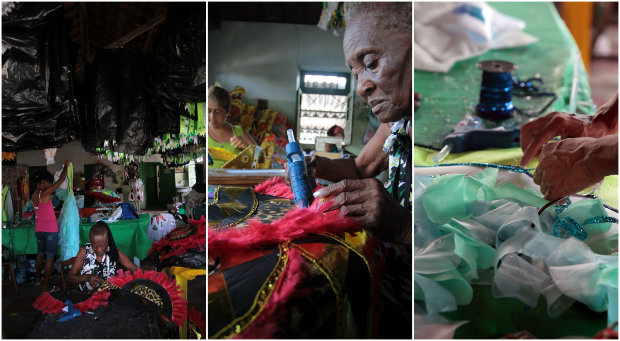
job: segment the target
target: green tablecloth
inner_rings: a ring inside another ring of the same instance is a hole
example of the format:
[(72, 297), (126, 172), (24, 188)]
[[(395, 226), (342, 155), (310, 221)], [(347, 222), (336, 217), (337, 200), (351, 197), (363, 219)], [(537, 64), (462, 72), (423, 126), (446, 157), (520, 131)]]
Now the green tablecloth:
[[(547, 111), (568, 111), (575, 55), (578, 49), (570, 33), (555, 9), (552, 3), (532, 2), (523, 2), (488, 3), (502, 13), (526, 21), (526, 26), (524, 31), (538, 38), (537, 43), (521, 47), (488, 51), (480, 56), (457, 62), (448, 73), (439, 73), (415, 70), (414, 75), (414, 91), (422, 95), (421, 107), (414, 114), (414, 141), (416, 145), (440, 149), (442, 141), (452, 128), (468, 113), (475, 113), (475, 106), (478, 102), (482, 72), (475, 65), (480, 61), (494, 59), (505, 60), (517, 64), (519, 69), (512, 73), (522, 80), (539, 75), (544, 81), (545, 87), (559, 97)], [(590, 96), (590, 90), (583, 62), (579, 58), (578, 63), (579, 76), (578, 80), (579, 88), (577, 99), (578, 106), (576, 111), (591, 114), (594, 110)], [(528, 119), (516, 113), (515, 117), (502, 123), (506, 127), (519, 126)], [(525, 103), (520, 103), (514, 98), (515, 106), (525, 108)], [(488, 128), (495, 126), (490, 122), (485, 122)]]
[[(118, 248), (122, 250), (129, 258), (137, 257), (144, 260), (147, 256), (152, 243), (146, 232), (150, 222), (150, 214), (142, 214), (139, 219), (131, 220), (123, 220), (108, 224), (111, 230)], [(28, 254), (37, 254), (37, 245), (34, 230), (34, 225), (25, 225), (13, 228), (7, 228), (2, 230), (2, 246), (9, 247), (9, 241), (12, 241), (12, 250), (15, 255)], [(95, 224), (81, 224), (79, 236), (81, 246), (89, 242), (89, 230)]]

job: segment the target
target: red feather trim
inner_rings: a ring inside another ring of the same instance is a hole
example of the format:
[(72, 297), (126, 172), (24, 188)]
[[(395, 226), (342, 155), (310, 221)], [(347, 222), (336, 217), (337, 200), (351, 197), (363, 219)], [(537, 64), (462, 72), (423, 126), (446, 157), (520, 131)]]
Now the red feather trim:
[(187, 302), (185, 298), (183, 298), (184, 291), (177, 285), (175, 280), (168, 277), (163, 273), (154, 271), (145, 271), (139, 269), (133, 273), (125, 272), (121, 269), (118, 269), (117, 275), (108, 279), (109, 282), (121, 288), (126, 284), (136, 279), (148, 279), (162, 286), (168, 293), (172, 302), (173, 307), (172, 320), (178, 327), (187, 319)]
[(107, 195), (103, 193), (99, 192), (90, 191), (85, 194), (86, 195), (92, 197), (99, 201), (103, 203), (110, 203), (119, 202), (123, 201), (120, 198)]
[(330, 202), (319, 204), (317, 199), (309, 208), (295, 209), (289, 212), (281, 219), (270, 223), (263, 223), (256, 219), (249, 221), (248, 227), (242, 230), (233, 228), (219, 231), (215, 230), (209, 230), (208, 237), (209, 256), (226, 256), (239, 251), (276, 245), (282, 242), (289, 241), (313, 234), (329, 232), (337, 234), (344, 232), (356, 232), (361, 230), (358, 222), (352, 218), (340, 215), (338, 211), (325, 212), (331, 204)]
[(275, 196), (281, 197), (289, 199), (294, 199), (294, 195), (290, 188), (284, 179), (276, 177), (267, 180), (262, 183), (258, 184), (254, 187), (254, 191), (257, 193)]
[(48, 292), (44, 292), (36, 298), (33, 304), (34, 308), (44, 313), (51, 314), (58, 314), (62, 313), (62, 309), (66, 305), (61, 301), (55, 298)]
[(176, 240), (170, 240), (170, 236), (174, 235), (177, 230), (184, 227), (181, 226), (176, 228), (171, 231), (159, 241), (154, 243), (149, 251), (149, 256), (153, 254), (157, 251), (161, 251), (165, 248), (169, 246), (171, 250), (165, 253), (160, 255), (160, 261), (173, 256), (187, 253), (189, 249), (196, 249), (205, 250), (204, 246), (206, 245), (206, 220), (204, 216), (202, 216), (201, 220), (189, 220), (190, 224), (198, 228), (195, 234), (188, 237)]
[(111, 293), (107, 291), (100, 291), (102, 292), (97, 292), (92, 295), (86, 300), (76, 304), (74, 304), (74, 307), (84, 313), (89, 310), (94, 310), (101, 306), (108, 306), (108, 299)]
[(234, 337), (237, 338), (268, 339), (277, 338), (276, 334), (280, 328), (278, 322), (286, 320), (287, 311), (286, 306), (287, 302), (295, 295), (297, 286), (301, 283), (305, 276), (304, 266), (305, 260), (297, 250), (293, 249), (289, 252), (289, 262), (285, 271), (276, 285), (274, 292), (266, 303), (260, 314), (251, 325), (250, 325), (242, 332)]
[(201, 338), (205, 338), (206, 328), (206, 319), (203, 318), (201, 313), (195, 310), (195, 306), (192, 305), (190, 310), (188, 319), (198, 326), (201, 332)]

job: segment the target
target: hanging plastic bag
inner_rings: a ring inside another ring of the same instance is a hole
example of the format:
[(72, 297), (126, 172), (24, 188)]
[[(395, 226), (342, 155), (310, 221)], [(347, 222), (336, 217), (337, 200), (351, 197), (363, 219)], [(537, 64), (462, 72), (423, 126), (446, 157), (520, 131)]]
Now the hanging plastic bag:
[(76, 202), (75, 196), (72, 189), (73, 187), (73, 165), (70, 163), (68, 167), (67, 176), (68, 181), (69, 181), (67, 198), (63, 204), (59, 218), (59, 243), (61, 250), (60, 261), (64, 261), (76, 256), (79, 250), (79, 228), (80, 222), (79, 213)]

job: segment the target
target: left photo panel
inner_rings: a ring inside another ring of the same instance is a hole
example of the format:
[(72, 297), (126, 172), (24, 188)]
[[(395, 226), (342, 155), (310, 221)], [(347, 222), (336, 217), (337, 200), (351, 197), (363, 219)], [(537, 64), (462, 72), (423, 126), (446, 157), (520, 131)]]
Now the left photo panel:
[(207, 261), (206, 256), (206, 42), (207, 36), (206, 3), (124, 2), (105, 3), (83, 2), (64, 3), (2, 2), (2, 32), (2, 338), (77, 338), (81, 339), (200, 338), (206, 334)]
[(208, 338), (292, 339), (329, 338), (412, 338), (412, 332), (412, 32), (412, 3), (361, 3), (339, 2), (316, 3), (212, 2), (208, 4), (208, 149)]

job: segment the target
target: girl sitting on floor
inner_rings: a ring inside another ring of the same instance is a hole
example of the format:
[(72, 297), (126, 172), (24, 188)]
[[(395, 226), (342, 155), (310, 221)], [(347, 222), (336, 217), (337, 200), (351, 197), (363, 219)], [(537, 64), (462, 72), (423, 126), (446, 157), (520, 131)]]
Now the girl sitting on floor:
[(116, 245), (109, 227), (105, 222), (99, 221), (90, 229), (89, 234), (90, 242), (80, 248), (73, 264), (68, 274), (69, 282), (78, 283), (80, 290), (85, 291), (89, 291), (95, 289), (102, 282), (115, 275), (118, 263), (126, 269), (132, 272), (136, 271), (138, 268), (121, 250), (117, 249)]

